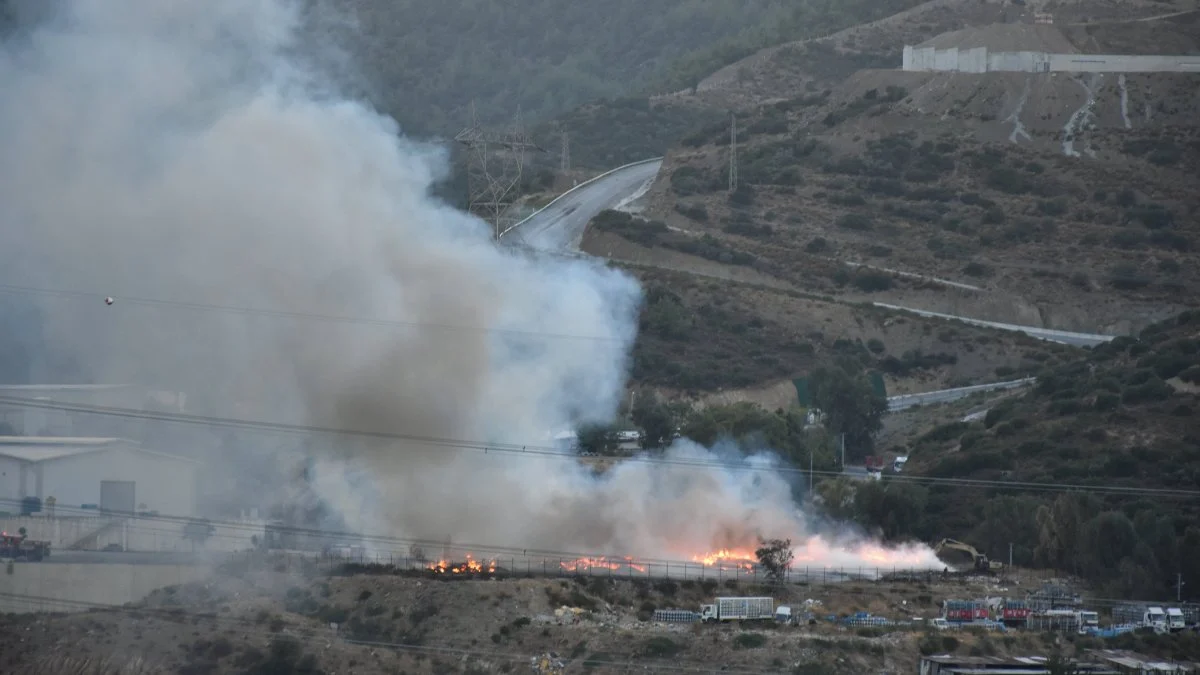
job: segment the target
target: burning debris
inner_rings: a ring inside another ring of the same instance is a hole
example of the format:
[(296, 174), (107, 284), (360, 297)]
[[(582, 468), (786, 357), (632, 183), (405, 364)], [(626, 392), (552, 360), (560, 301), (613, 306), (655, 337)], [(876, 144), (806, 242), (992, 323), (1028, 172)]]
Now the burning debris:
[(710, 553), (693, 557), (692, 561), (700, 563), (706, 567), (713, 567), (724, 570), (743, 569), (752, 571), (757, 563), (757, 559), (753, 551), (747, 550), (738, 550), (723, 549)]
[(571, 561), (559, 562), (561, 569), (573, 572), (584, 572), (596, 569), (607, 569), (615, 571), (624, 569), (643, 573), (647, 573), (648, 565), (635, 562), (633, 558), (629, 556), (618, 559), (601, 556), (592, 558), (584, 557)]
[(444, 560), (428, 563), (425, 568), (437, 574), (442, 574), (472, 576), (486, 574), (495, 574), (497, 570), (496, 560), (484, 561), (475, 560), (471, 554), (466, 554), (464, 563), (449, 563)]

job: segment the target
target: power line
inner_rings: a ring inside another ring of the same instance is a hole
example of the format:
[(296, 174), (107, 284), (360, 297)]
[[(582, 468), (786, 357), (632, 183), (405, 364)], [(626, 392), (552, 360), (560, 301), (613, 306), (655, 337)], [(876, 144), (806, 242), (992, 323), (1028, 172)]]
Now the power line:
[[(577, 462), (578, 456), (554, 447), (529, 444), (487, 442), (378, 431), (357, 430), (177, 413), (155, 412), (135, 409), (72, 403), (63, 403), (19, 397), (0, 396), (1, 405), (120, 417), (126, 418), (260, 431), (314, 435), (343, 436), (412, 442), (435, 447), (448, 447), (478, 452), (550, 458)], [(958, 478), (948, 478), (895, 474), (887, 480), (936, 486), (983, 487), (1021, 491), (1084, 492), (1159, 497), (1200, 498), (1200, 491), (1171, 488), (1156, 488)], [(773, 464), (764, 466), (705, 460), (694, 460), (660, 457), (635, 456), (621, 459), (627, 463), (680, 466), (692, 468), (764, 472), (805, 476), (809, 474), (807, 470)], [(830, 477), (844, 477), (845, 473), (829, 470), (816, 470), (813, 474)]]
[[(264, 309), (126, 296), (115, 297), (116, 303), (191, 310), (261, 316), (284, 319), (345, 323), (371, 326), (401, 328), (425, 328), (450, 331), (489, 333), (517, 336), (575, 340), (597, 342), (623, 342), (620, 338), (495, 328), (414, 321), (391, 320), (344, 316), (336, 316), (313, 313)], [(103, 301), (107, 296), (93, 292), (38, 288), (5, 284), (0, 284), (0, 292), (33, 294)]]

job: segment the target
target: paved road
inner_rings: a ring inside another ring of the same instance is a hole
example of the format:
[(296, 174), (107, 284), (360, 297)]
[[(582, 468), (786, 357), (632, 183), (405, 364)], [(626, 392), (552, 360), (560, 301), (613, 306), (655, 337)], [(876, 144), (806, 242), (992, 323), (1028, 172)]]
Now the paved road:
[(503, 237), (513, 244), (549, 251), (574, 251), (578, 249), (588, 222), (603, 210), (613, 208), (636, 193), (654, 179), (662, 163), (662, 158), (618, 169), (566, 192), (549, 205), (528, 218)]
[(922, 316), (955, 320), (974, 325), (1011, 331), (1021, 332), (1036, 338), (1076, 346), (1095, 346), (1113, 340), (1116, 336), (1070, 332), (1036, 327), (1002, 323), (982, 320), (909, 308), (876, 302), (875, 306), (912, 313)]
[(900, 411), (915, 406), (949, 402), (963, 398), (978, 392), (1012, 389), (1030, 385), (1036, 380), (1032, 377), (1018, 380), (978, 385), (913, 394), (893, 396), (888, 398), (888, 412)]

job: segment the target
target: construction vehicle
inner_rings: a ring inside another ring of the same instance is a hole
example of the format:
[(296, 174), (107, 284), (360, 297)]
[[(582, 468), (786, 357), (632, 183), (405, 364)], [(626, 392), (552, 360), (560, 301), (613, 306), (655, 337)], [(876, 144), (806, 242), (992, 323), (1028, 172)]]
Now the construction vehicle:
[(26, 530), (23, 526), (15, 535), (0, 531), (0, 559), (26, 560), (32, 562), (38, 562), (50, 556), (51, 542), (47, 541), (33, 540), (28, 540)]
[(994, 572), (1002, 570), (1005, 567), (1003, 563), (996, 561), (991, 561), (982, 553), (970, 545), (963, 542), (951, 539), (943, 539), (934, 546), (934, 553), (939, 556), (944, 552), (948, 550), (954, 550), (964, 552), (968, 554), (972, 557), (975, 570), (982, 572)]
[(707, 623), (730, 621), (747, 621), (770, 620), (775, 617), (775, 610), (774, 599), (770, 597), (718, 597), (715, 604), (706, 604), (701, 606), (701, 620)]

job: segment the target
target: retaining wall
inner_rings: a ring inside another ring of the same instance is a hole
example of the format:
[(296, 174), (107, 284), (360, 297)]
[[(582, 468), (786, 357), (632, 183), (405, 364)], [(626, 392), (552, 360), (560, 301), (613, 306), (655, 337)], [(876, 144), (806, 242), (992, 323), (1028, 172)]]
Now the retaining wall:
[(87, 610), (91, 605), (106, 605), (117, 606), (141, 600), (151, 592), (161, 587), (198, 581), (207, 577), (210, 572), (208, 567), (200, 565), (108, 564), (38, 563), (15, 562), (0, 568), (0, 612), (18, 613), (44, 611), (66, 612)]
[(1005, 52), (989, 52), (985, 47), (966, 49), (952, 48), (944, 50), (904, 46), (902, 69), (906, 71), (937, 71), (975, 73), (992, 72), (1110, 72), (1118, 73), (1157, 72), (1183, 72), (1200, 73), (1200, 56), (1184, 55), (1124, 55), (1060, 54), (1031, 51)]

